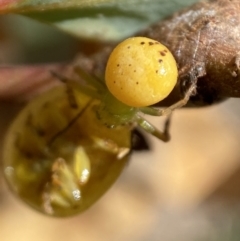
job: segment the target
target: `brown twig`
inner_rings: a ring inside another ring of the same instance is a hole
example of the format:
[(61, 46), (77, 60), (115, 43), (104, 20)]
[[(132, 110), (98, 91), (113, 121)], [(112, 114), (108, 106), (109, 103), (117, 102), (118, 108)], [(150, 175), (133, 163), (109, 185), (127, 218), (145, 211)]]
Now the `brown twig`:
[[(160, 104), (168, 105), (178, 100), (189, 85), (191, 81), (197, 81), (197, 94), (191, 98), (190, 104), (205, 105), (215, 103), (229, 97), (240, 97), (240, 4), (239, 0), (213, 0), (200, 2), (184, 10), (178, 12), (164, 21), (160, 21), (152, 26), (143, 31), (136, 34), (136, 36), (146, 36), (157, 40), (163, 43), (171, 50), (177, 61), (179, 69), (179, 75), (178, 84), (170, 96)], [(80, 65), (86, 70), (97, 75), (103, 75), (108, 56), (114, 46), (107, 46), (98, 53), (90, 57), (79, 56), (75, 63)]]

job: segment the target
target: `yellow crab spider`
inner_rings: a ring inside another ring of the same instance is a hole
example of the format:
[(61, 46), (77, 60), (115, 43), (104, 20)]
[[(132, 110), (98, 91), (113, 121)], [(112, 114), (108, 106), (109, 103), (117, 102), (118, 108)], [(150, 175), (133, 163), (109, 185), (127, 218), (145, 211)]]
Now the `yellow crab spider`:
[[(190, 97), (196, 90), (196, 85), (194, 82), (186, 92), (184, 98), (180, 100), (176, 103), (169, 107), (164, 109), (153, 108), (148, 106), (156, 103), (162, 100), (168, 96), (176, 84), (178, 75), (177, 65), (173, 56), (167, 47), (156, 41), (145, 37), (134, 37), (125, 40), (115, 47), (108, 60), (105, 73), (105, 81), (107, 89), (103, 83), (83, 72), (79, 67), (75, 69), (81, 77), (87, 81), (88, 86), (84, 87), (86, 92), (101, 100), (101, 104), (96, 110), (98, 117), (108, 126), (112, 128), (120, 125), (137, 123), (142, 128), (149, 133), (164, 141), (168, 141), (169, 137), (168, 133), (169, 121), (167, 121), (163, 133), (152, 125), (140, 115), (141, 113), (157, 116), (169, 116), (174, 109), (184, 106), (188, 101)], [(95, 92), (89, 90), (94, 86)]]
[(155, 108), (149, 106), (162, 100), (168, 96), (176, 84), (178, 75), (177, 65), (173, 56), (166, 46), (152, 39), (144, 37), (133, 37), (125, 40), (115, 47), (108, 60), (105, 73), (105, 82), (84, 72), (80, 67), (75, 67), (76, 72), (85, 83), (76, 85), (77, 81), (63, 80), (69, 86), (87, 94), (92, 97), (100, 100), (100, 104), (95, 109), (97, 116), (104, 124), (110, 128), (114, 128), (121, 125), (130, 126), (132, 127), (137, 124), (146, 131), (151, 134), (164, 141), (169, 141), (169, 136), (168, 132), (169, 124), (169, 120), (167, 120), (163, 133), (141, 116), (141, 113), (157, 116), (170, 116), (172, 111), (185, 105), (188, 101), (190, 97), (196, 91), (196, 83), (193, 83), (186, 92), (184, 97), (176, 103), (166, 108)]
[(157, 129), (141, 116), (141, 113), (159, 116), (170, 115), (173, 110), (186, 104), (191, 95), (195, 90), (194, 83), (187, 91), (184, 98), (175, 104), (165, 109), (152, 108), (147, 106), (160, 101), (170, 93), (177, 81), (177, 69), (175, 61), (169, 50), (154, 40), (141, 37), (134, 37), (126, 40), (115, 48), (109, 58), (105, 75), (106, 83), (102, 80), (85, 72), (79, 67), (74, 68), (81, 81), (63, 77), (55, 73), (53, 74), (65, 84), (47, 92), (30, 102), (17, 117), (10, 127), (4, 145), (3, 162), (5, 176), (12, 190), (25, 202), (42, 213), (54, 216), (68, 216), (84, 211), (99, 199), (109, 188), (120, 174), (128, 161), (131, 147), (131, 131), (137, 125), (163, 141), (168, 141), (169, 137), (168, 133), (169, 121), (167, 121), (163, 133)]

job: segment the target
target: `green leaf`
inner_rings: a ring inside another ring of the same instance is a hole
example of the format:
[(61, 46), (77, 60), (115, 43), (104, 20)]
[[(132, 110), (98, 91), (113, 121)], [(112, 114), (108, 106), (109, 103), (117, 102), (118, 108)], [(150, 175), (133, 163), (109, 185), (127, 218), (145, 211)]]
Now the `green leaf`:
[(111, 2), (111, 0), (0, 0), (0, 11), (5, 13), (14, 12), (30, 11), (35, 10), (40, 11), (52, 9), (56, 9), (63, 8), (61, 9), (70, 8), (83, 7), (90, 6), (101, 3)]
[(196, 2), (196, 0), (180, 0), (176, 1), (166, 0), (50, 0), (46, 1), (32, 0), (24, 1), (11, 1), (13, 4), (2, 5), (0, 0), (0, 12), (13, 12), (20, 13), (37, 20), (52, 24), (62, 30), (80, 38), (85, 38), (104, 41), (117, 41), (131, 35), (179, 9)]

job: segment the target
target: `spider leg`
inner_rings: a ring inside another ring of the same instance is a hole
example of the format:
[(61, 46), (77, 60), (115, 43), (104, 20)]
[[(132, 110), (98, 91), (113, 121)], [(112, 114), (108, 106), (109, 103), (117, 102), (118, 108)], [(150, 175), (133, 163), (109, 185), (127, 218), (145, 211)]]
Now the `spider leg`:
[(171, 119), (171, 115), (168, 116), (165, 123), (163, 131), (158, 130), (156, 127), (142, 117), (137, 115), (136, 121), (139, 127), (140, 127), (146, 131), (147, 132), (156, 137), (164, 142), (168, 142), (170, 140), (170, 136), (169, 131)]
[(75, 96), (73, 92), (72, 86), (67, 84), (66, 85), (66, 91), (68, 98), (69, 103), (71, 107), (71, 108), (76, 109), (78, 108), (78, 104), (76, 100)]
[(69, 129), (83, 114), (87, 109), (92, 104), (94, 99), (90, 99), (86, 105), (81, 111), (77, 113), (75, 117), (73, 117), (70, 121), (63, 129), (58, 132), (52, 137), (48, 143), (48, 146), (52, 145), (52, 144), (55, 140)]
[(75, 66), (74, 68), (74, 72), (82, 79), (86, 82), (87, 85), (92, 87), (100, 91), (106, 92), (106, 87), (104, 83), (101, 79), (96, 76), (92, 75), (85, 71), (79, 66)]
[(66, 78), (63, 76), (55, 72), (51, 71), (52, 75), (57, 79), (63, 83), (65, 84), (66, 88), (66, 93), (68, 98), (69, 104), (71, 108), (76, 109), (78, 108), (78, 105), (75, 97), (74, 94), (71, 82), (68, 78)]
[(79, 75), (80, 79), (76, 80), (77, 79), (70, 79), (55, 72), (51, 71), (52, 75), (58, 79), (58, 80), (66, 85), (66, 88), (69, 101), (71, 107), (77, 109), (78, 107), (74, 94), (74, 90), (76, 90), (86, 94), (87, 95), (97, 99), (101, 99), (102, 93), (103, 91), (105, 94), (105, 88), (101, 83), (97, 83), (99, 82), (97, 78), (93, 77), (79, 67), (73, 70)]
[(193, 81), (182, 99), (170, 106), (166, 108), (160, 109), (152, 107), (145, 107), (139, 108), (140, 111), (146, 114), (152, 115), (155, 116), (167, 116), (171, 114), (174, 110), (182, 107), (187, 104), (191, 96), (195, 94), (197, 85), (196, 86), (196, 81)]

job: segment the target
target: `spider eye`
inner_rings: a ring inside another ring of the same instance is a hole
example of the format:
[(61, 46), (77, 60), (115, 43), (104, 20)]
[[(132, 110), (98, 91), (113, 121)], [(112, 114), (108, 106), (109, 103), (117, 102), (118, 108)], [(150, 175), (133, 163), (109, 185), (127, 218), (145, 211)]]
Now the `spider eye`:
[(135, 107), (141, 107), (154, 104), (162, 100), (168, 96), (174, 87), (177, 81), (178, 74), (176, 61), (170, 51), (163, 45), (155, 40), (143, 37), (134, 37), (125, 40), (118, 45), (116, 47), (111, 54), (108, 61), (105, 74), (106, 85), (111, 93), (120, 101), (127, 105)]

